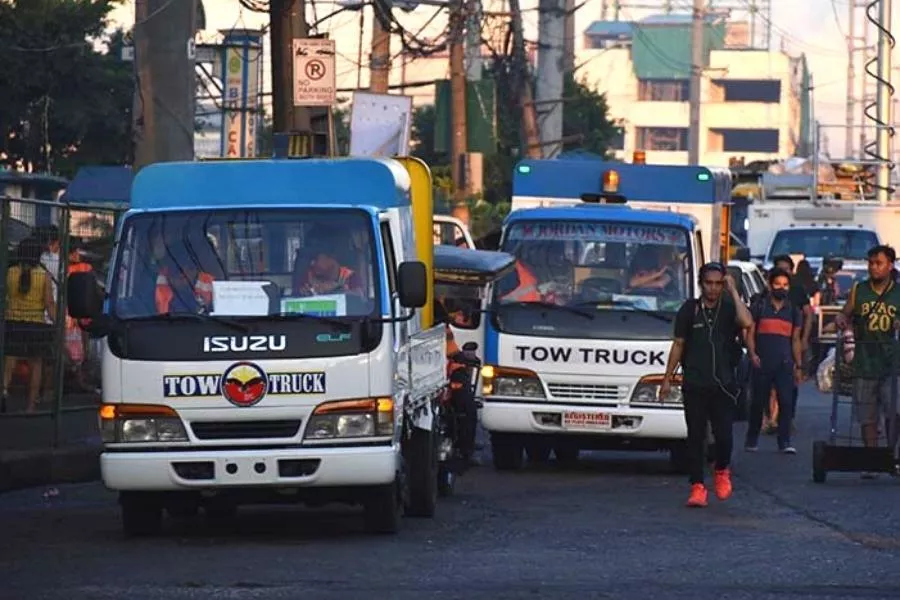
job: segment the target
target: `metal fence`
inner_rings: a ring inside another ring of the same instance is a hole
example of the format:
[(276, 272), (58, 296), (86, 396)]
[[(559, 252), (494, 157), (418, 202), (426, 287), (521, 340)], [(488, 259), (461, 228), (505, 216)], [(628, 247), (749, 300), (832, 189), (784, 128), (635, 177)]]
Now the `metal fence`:
[(3, 365), (3, 394), (0, 405), (0, 449), (55, 446), (93, 435), (96, 425), (96, 408), (100, 401), (100, 342), (91, 339), (66, 312), (66, 281), (69, 274), (78, 271), (93, 271), (101, 284), (105, 282), (118, 218), (123, 209), (109, 206), (63, 204), (41, 200), (0, 197), (2, 208), (0, 215), (0, 272), (5, 274), (0, 280), (0, 361)]

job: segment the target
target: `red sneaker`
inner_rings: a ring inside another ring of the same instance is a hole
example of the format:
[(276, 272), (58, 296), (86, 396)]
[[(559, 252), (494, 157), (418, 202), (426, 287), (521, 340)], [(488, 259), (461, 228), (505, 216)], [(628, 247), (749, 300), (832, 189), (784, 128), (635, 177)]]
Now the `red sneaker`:
[(719, 500), (727, 500), (732, 494), (733, 488), (730, 475), (730, 469), (727, 468), (722, 470), (716, 470), (714, 476), (714, 487), (716, 495)]
[(689, 507), (706, 507), (708, 503), (708, 495), (706, 487), (702, 484), (692, 484), (690, 495), (686, 505)]

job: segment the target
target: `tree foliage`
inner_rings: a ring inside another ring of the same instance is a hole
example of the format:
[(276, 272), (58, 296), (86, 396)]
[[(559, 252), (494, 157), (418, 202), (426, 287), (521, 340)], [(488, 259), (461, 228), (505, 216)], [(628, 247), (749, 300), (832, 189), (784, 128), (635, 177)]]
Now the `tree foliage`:
[[(498, 96), (497, 135), (497, 151), (494, 155), (484, 157), (484, 188), (483, 199), (492, 204), (509, 200), (511, 196), (511, 183), (513, 170), (522, 155), (523, 142), (520, 128), (522, 112), (518, 97), (515, 93), (514, 64), (511, 57), (499, 55), (493, 57), (491, 64), (484, 73), (495, 81)], [(608, 116), (608, 107), (605, 96), (594, 90), (585, 82), (569, 77), (565, 80), (563, 112), (563, 136), (575, 138), (564, 144), (563, 151), (580, 150), (605, 156), (615, 135), (615, 126)], [(413, 118), (413, 154), (427, 162), (435, 173), (443, 175), (445, 171), (449, 171), (449, 156), (434, 151), (436, 114), (434, 106), (427, 105), (416, 109)]]
[(107, 35), (107, 16), (119, 0), (0, 0), (0, 46), (8, 56), (0, 73), (0, 156), (4, 164), (71, 176), (81, 166), (88, 164), (128, 164), (131, 157), (131, 124), (133, 81), (131, 65), (121, 61), (119, 54), (123, 37), (122, 31)]

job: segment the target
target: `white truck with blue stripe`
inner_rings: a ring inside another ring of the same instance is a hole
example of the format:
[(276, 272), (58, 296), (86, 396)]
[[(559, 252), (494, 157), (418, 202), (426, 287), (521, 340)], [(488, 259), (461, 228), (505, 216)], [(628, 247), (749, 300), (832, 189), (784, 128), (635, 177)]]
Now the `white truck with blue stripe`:
[(491, 286), (485, 337), (485, 365), (482, 371), (483, 400), (482, 425), (490, 434), (494, 464), (497, 469), (519, 468), (526, 454), (533, 460), (547, 460), (552, 451), (559, 462), (574, 462), (582, 449), (668, 450), (676, 460), (683, 456), (686, 433), (680, 389), (676, 384), (670, 397), (660, 398), (658, 392), (665, 371), (675, 314), (684, 301), (698, 295), (697, 274), (702, 263), (727, 257), (730, 173), (699, 167), (636, 165), (595, 161), (531, 160), (518, 164), (513, 181), (513, 210), (504, 223), (500, 249), (517, 257), (516, 270)]

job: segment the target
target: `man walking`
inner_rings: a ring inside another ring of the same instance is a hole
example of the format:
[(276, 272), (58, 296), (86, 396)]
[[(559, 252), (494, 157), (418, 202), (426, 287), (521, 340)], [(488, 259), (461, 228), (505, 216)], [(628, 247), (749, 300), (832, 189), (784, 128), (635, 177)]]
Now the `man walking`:
[(774, 386), (778, 403), (778, 449), (787, 454), (795, 454), (796, 450), (791, 443), (791, 427), (793, 415), (793, 394), (802, 379), (801, 333), (803, 324), (802, 311), (792, 303), (789, 297), (790, 275), (783, 270), (775, 269), (769, 274), (769, 291), (753, 304), (751, 311), (753, 322), (748, 337), (752, 342), (748, 344), (750, 361), (753, 367), (752, 399), (745, 445), (746, 451), (757, 452), (764, 409)]
[[(794, 281), (795, 264), (790, 255), (781, 255), (774, 257), (773, 262), (774, 269), (782, 270), (788, 273), (791, 279), (788, 297), (792, 304), (801, 310), (803, 315), (803, 325), (801, 333), (801, 356), (805, 357), (808, 351), (814, 318), (814, 314), (808, 293), (799, 282)], [(791, 406), (791, 415), (796, 418), (799, 393), (799, 385), (793, 391)]]
[(900, 290), (892, 275), (896, 254), (893, 247), (882, 245), (871, 248), (868, 253), (868, 279), (854, 284), (846, 304), (836, 318), (836, 324), (842, 330), (852, 326), (854, 332), (855, 344), (852, 366), (854, 380), (853, 395), (854, 414), (861, 427), (862, 438), (866, 447), (877, 447), (882, 413), (892, 420), (894, 416), (886, 411), (892, 404), (892, 378), (896, 376), (895, 362), (896, 346), (894, 336), (900, 304)]
[(734, 352), (736, 340), (742, 330), (751, 327), (752, 317), (741, 299), (736, 284), (721, 263), (708, 263), (700, 269), (701, 299), (685, 301), (676, 315), (673, 341), (660, 394), (663, 398), (669, 396), (674, 371), (680, 363), (683, 368), (682, 389), (686, 424), (691, 490), (687, 505), (691, 507), (707, 506), (707, 490), (704, 484), (705, 456), (707, 425), (711, 424), (716, 452), (714, 480), (715, 494), (721, 501), (729, 498), (732, 492), (730, 469), (733, 442), (732, 431), (736, 399)]

